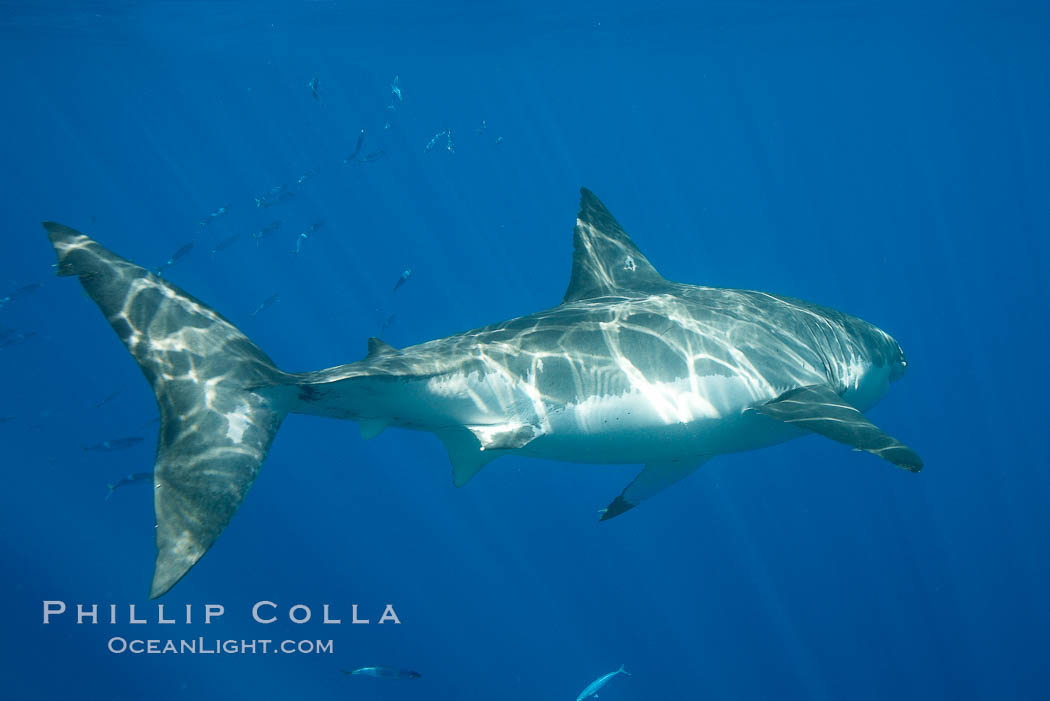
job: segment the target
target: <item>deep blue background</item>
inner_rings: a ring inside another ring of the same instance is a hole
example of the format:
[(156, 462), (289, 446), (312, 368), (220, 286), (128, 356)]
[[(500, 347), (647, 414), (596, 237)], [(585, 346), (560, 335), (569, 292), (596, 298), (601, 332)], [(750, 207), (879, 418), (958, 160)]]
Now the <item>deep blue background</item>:
[[(666, 5), (423, 7), (395, 2), (380, 10), (317, 1), (289, 9), (263, 3), (3, 3), (0, 13), (0, 54), (5, 96), (0, 126), (0, 297), (28, 282), (43, 287), (0, 308), (0, 327), (35, 334), (0, 355), (0, 430), (4, 692), (7, 698), (571, 699), (592, 679), (624, 662), (634, 676), (614, 679), (601, 699), (798, 698), (829, 699), (1046, 698), (1050, 568), (1046, 357), (1050, 322), (1050, 49), (1046, 3), (845, 3), (816, 1)], [(909, 373), (869, 416), (922, 454), (927, 468), (917, 477), (817, 437), (713, 461), (696, 475), (622, 518), (599, 525), (596, 513), (634, 476), (637, 466), (585, 466), (506, 458), (455, 490), (442, 446), (430, 435), (391, 430), (366, 444), (353, 424), (296, 416), (286, 420), (256, 486), (216, 547), (162, 602), (226, 605), (227, 615), (212, 626), (41, 625), (41, 601), (144, 603), (153, 565), (150, 488), (124, 487), (105, 502), (106, 483), (151, 467), (155, 406), (141, 374), (74, 280), (51, 277), (54, 258), (38, 221), (50, 218), (84, 230), (124, 256), (156, 266), (187, 241), (197, 247), (166, 276), (230, 317), (286, 370), (310, 370), (358, 359), (388, 313), (397, 313), (384, 338), (400, 347), (557, 304), (568, 281), (578, 186), (595, 190), (666, 278), (688, 282), (768, 290), (812, 300), (862, 317), (892, 332), (909, 355)], [(110, 636), (335, 639), (334, 656), (116, 656), (104, 650)], [(346, 621), (355, 602), (374, 619), (387, 601), (396, 606), (402, 626), (260, 626), (249, 621), (250, 604), (260, 599), (332, 607)], [(337, 670), (369, 664), (405, 665), (424, 674), (412, 683), (344, 677)], [(286, 204), (260, 211), (251, 199), (316, 167), (318, 173)], [(366, 152), (382, 146), (385, 157), (363, 166), (341, 165), (363, 127)], [(139, 447), (106, 455), (81, 447), (128, 434), (147, 438)], [(423, 150), (434, 132), (452, 131), (457, 152)], [(295, 235), (320, 217), (328, 223), (293, 257)], [(285, 225), (257, 246), (248, 235), (276, 217)], [(406, 98), (394, 113), (385, 111), (395, 73)], [(225, 204), (230, 214), (202, 228), (198, 220)], [(213, 244), (239, 231), (238, 244), (212, 256)], [(251, 310), (275, 292), (281, 301), (254, 318)], [(395, 296), (389, 291), (406, 266), (415, 273)], [(319, 103), (306, 85), (319, 77)]]

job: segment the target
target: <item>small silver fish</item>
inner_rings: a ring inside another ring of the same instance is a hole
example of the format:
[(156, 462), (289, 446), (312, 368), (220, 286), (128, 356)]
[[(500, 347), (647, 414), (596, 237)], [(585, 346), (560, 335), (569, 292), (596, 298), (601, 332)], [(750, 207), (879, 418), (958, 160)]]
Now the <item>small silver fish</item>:
[(434, 135), (427, 143), (424, 149), (424, 153), (429, 153), (433, 149), (437, 142), (439, 138), (447, 134), (447, 130), (442, 130)]
[(13, 329), (8, 329), (0, 328), (0, 349), (18, 345), (35, 336), (37, 332), (29, 331), (20, 331)]
[(83, 447), (83, 451), (94, 452), (112, 452), (129, 448), (134, 446), (142, 442), (144, 438), (137, 436), (113, 439), (107, 440), (97, 444)]
[(190, 253), (194, 246), (193, 241), (185, 244), (176, 251), (164, 264), (157, 268), (156, 272), (159, 276), (168, 267), (176, 263)]
[(206, 217), (199, 221), (199, 226), (204, 227), (211, 223), (210, 222), (227, 214), (230, 206), (226, 206), (222, 206), (213, 212), (209, 213)]
[(295, 250), (291, 252), (298, 255), (301, 252), (303, 243), (314, 233), (324, 226), (325, 222), (324, 220), (318, 220), (297, 236), (297, 242)]
[(582, 701), (588, 698), (597, 697), (597, 692), (609, 682), (614, 677), (620, 674), (631, 676), (625, 669), (623, 664), (619, 669), (613, 672), (603, 675), (589, 684), (579, 695), (576, 701)]
[(109, 394), (105, 398), (93, 405), (93, 408), (98, 409), (110, 402), (120, 395), (120, 389)]
[(343, 160), (344, 164), (348, 164), (356, 161), (361, 151), (365, 134), (365, 130), (362, 128), (357, 138), (354, 151)]
[(152, 472), (144, 472), (142, 473), (131, 473), (122, 478), (115, 483), (107, 485), (109, 491), (106, 496), (107, 501), (114, 491), (119, 487), (138, 483), (143, 483), (147, 481), (152, 482), (154, 476)]
[(0, 298), (0, 307), (9, 302), (33, 291), (40, 288), (39, 283), (31, 283), (17, 288), (4, 297)]
[(341, 670), (344, 675), (359, 675), (387, 679), (417, 679), (421, 677), (419, 673), (414, 671), (389, 667), (373, 666), (359, 668), (352, 671)]
[(280, 228), (282, 224), (282, 220), (275, 220), (270, 224), (264, 227), (259, 231), (254, 233), (250, 236), (256, 240), (258, 246), (262, 239), (271, 235)]
[(253, 318), (259, 313), (270, 307), (280, 299), (279, 293), (275, 293), (262, 302), (258, 306), (251, 314)]
[(291, 199), (295, 197), (295, 193), (288, 190), (287, 185), (283, 184), (274, 187), (266, 194), (260, 197), (254, 197), (257, 208), (267, 208)]
[(377, 337), (381, 338), (387, 329), (392, 324), (395, 319), (396, 315), (391, 313), (384, 321), (377, 335)]
[(453, 143), (453, 130), (449, 129), (445, 129), (433, 135), (423, 148), (423, 153), (429, 153), (437, 144), (439, 139), (443, 136), (445, 137), (445, 149), (450, 153), (456, 153), (456, 144)]
[(240, 238), (240, 234), (238, 233), (230, 236), (218, 243), (211, 249), (211, 253), (214, 254), (231, 246)]
[(393, 288), (393, 292), (395, 292), (405, 283), (412, 273), (412, 269), (406, 269), (401, 275)]

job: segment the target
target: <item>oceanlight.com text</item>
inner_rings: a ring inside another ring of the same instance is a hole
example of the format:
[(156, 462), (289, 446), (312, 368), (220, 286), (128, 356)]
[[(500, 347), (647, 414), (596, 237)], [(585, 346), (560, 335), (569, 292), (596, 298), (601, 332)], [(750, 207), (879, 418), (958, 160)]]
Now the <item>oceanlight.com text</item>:
[(127, 639), (117, 636), (109, 639), (107, 646), (109, 652), (115, 654), (225, 654), (229, 655), (246, 654), (334, 654), (334, 645), (332, 640), (288, 640), (276, 641), (267, 639), (245, 640), (229, 639), (225, 640), (200, 637), (195, 639)]

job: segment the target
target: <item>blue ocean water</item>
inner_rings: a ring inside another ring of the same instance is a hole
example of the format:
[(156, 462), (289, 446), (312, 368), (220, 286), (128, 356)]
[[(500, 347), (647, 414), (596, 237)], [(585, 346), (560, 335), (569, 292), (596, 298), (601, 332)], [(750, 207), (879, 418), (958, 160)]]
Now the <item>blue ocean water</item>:
[[(332, 2), (2, 3), (0, 57), (6, 80), (0, 151), (4, 222), (0, 267), (0, 406), (3, 633), (4, 698), (572, 699), (593, 679), (626, 663), (601, 699), (1046, 699), (1050, 568), (1045, 354), (1050, 338), (1050, 49), (1047, 5), (1033, 2), (876, 3), (819, 1), (788, 3), (358, 5)], [(566, 290), (579, 186), (594, 190), (666, 278), (698, 284), (766, 290), (810, 300), (868, 319), (897, 337), (909, 357), (909, 372), (868, 416), (921, 453), (927, 466), (916, 476), (816, 436), (717, 460), (625, 516), (600, 524), (597, 515), (639, 469), (502, 458), (457, 490), (442, 445), (431, 435), (393, 429), (366, 443), (354, 424), (294, 415), (287, 419), (248, 498), (214, 548), (160, 603), (180, 621), (191, 604), (193, 623), (161, 624), (147, 596), (154, 554), (150, 487), (120, 486), (107, 501), (107, 483), (152, 468), (156, 406), (139, 370), (74, 279), (54, 277), (54, 256), (39, 221), (65, 222), (140, 264), (158, 267), (189, 242), (194, 247), (163, 274), (232, 320), (287, 371), (313, 370), (362, 358), (370, 335), (404, 346), (556, 305)], [(111, 639), (332, 640), (331, 654), (133, 654), (108, 651)], [(345, 677), (339, 670), (379, 664), (416, 669), (418, 681)], [(250, 609), (259, 600), (277, 603), (278, 623), (254, 623)], [(138, 436), (141, 444), (108, 453), (84, 450), (105, 440)], [(100, 624), (75, 624), (75, 604), (101, 605)], [(43, 601), (65, 601), (70, 611), (43, 625)], [(314, 619), (298, 626), (286, 618), (293, 604), (310, 606)], [(223, 617), (203, 625), (205, 604), (224, 605)], [(377, 625), (386, 603), (402, 623)], [(324, 604), (342, 625), (320, 624)], [(128, 623), (130, 603), (150, 622)], [(295, 196), (262, 208), (255, 198)], [(353, 604), (370, 625), (351, 625)]]

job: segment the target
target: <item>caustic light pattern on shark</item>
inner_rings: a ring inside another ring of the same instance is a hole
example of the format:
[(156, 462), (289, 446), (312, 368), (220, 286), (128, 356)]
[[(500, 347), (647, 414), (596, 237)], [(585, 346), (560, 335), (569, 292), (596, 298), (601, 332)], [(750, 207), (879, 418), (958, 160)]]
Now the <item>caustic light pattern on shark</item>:
[(506, 454), (585, 463), (644, 463), (644, 469), (603, 512), (603, 520), (616, 516), (684, 477), (715, 455), (764, 447), (810, 433), (820, 434), (916, 472), (923, 466), (917, 454), (863, 418), (907, 367), (904, 355), (893, 337), (860, 319), (810, 303), (761, 292), (693, 286), (664, 280), (595, 196), (584, 188), (575, 232), (572, 276), (563, 302), (552, 309), (399, 350), (372, 338), (364, 360), (312, 373), (285, 373), (227, 319), (164, 279), (108, 251), (86, 235), (56, 223), (44, 223), (57, 254), (59, 275), (76, 275), (143, 370), (158, 399), (161, 423), (154, 473), (157, 554), (151, 597), (163, 595), (203, 556), (229, 522), (255, 479), (282, 419), (290, 412), (356, 420), (364, 437), (373, 437), (389, 426), (434, 432), (449, 451), (456, 486), (464, 485), (489, 461)]

